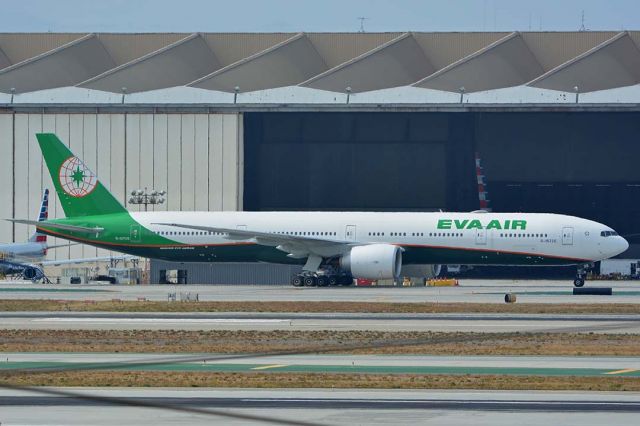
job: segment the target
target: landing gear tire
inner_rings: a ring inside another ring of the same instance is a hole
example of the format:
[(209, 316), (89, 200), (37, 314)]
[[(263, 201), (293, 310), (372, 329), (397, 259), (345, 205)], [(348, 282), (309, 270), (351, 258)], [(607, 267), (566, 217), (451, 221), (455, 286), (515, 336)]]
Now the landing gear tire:
[(304, 284), (304, 285), (308, 287), (316, 286), (317, 284), (317, 282), (316, 277), (311, 276), (307, 276), (303, 278)]
[(301, 276), (297, 275), (296, 275), (291, 278), (291, 284), (296, 287), (300, 287), (303, 286), (303, 280)]
[(320, 276), (318, 277), (317, 278), (317, 285), (323, 287), (327, 286), (329, 285), (329, 281), (328, 277), (324, 276)]
[(339, 282), (338, 277), (334, 276), (330, 276), (328, 280), (329, 287), (330, 286), (337, 286)]
[(353, 277), (348, 275), (344, 275), (346, 276), (341, 276), (339, 280), (340, 285), (345, 286), (349, 286), (353, 284)]
[(577, 287), (583, 287), (585, 283), (585, 280), (582, 278), (578, 278), (574, 279), (574, 286)]

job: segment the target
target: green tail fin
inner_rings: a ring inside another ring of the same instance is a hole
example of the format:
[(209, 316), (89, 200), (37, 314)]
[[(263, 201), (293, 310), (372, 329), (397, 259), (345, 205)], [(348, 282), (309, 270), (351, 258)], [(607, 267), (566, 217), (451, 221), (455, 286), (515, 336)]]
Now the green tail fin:
[(36, 136), (66, 216), (71, 217), (118, 213), (126, 212), (126, 210), (100, 182), (92, 171), (63, 144), (55, 134), (47, 133), (40, 133)]

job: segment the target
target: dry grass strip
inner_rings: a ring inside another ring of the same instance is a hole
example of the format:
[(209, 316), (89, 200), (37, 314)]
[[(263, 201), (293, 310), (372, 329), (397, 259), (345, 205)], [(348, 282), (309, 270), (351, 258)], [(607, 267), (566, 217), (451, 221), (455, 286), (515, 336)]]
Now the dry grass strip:
[[(341, 347), (371, 347), (355, 351), (346, 349), (347, 353), (376, 354), (486, 355), (529, 355), (640, 356), (640, 334), (554, 333), (482, 333), (460, 332), (407, 332), (308, 330), (274, 330), (270, 331), (242, 330), (0, 330), (0, 352), (104, 352), (157, 353), (265, 353)], [(405, 343), (416, 340), (415, 345)], [(404, 343), (394, 346), (394, 341)]]
[(89, 372), (83, 371), (46, 374), (15, 376), (1, 379), (3, 382), (22, 386), (80, 386), (103, 387), (202, 387), (257, 388), (342, 388), (417, 389), (479, 389), (502, 390), (569, 390), (592, 391), (640, 391), (640, 378), (620, 377), (524, 376), (490, 375), (428, 375), (406, 374), (341, 374), (319, 373), (231, 373), (205, 372), (123, 372), (105, 371)]
[(396, 303), (374, 302), (340, 302), (320, 301), (316, 302), (282, 301), (265, 302), (251, 301), (201, 302), (118, 301), (77, 301), (38, 299), (0, 300), (0, 311), (72, 311), (95, 312), (266, 312), (317, 313), (322, 312), (341, 313), (485, 313), (594, 314), (614, 313), (621, 314), (640, 314), (640, 304), (512, 304), (460, 303)]

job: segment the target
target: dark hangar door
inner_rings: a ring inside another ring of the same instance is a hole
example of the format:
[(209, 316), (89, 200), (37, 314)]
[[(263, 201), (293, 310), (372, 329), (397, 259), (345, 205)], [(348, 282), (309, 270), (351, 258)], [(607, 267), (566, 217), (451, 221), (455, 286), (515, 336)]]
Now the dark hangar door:
[[(460, 122), (453, 122), (447, 113), (304, 113), (284, 112), (280, 113), (246, 113), (244, 118), (245, 128), (245, 159), (244, 208), (249, 211), (272, 210), (335, 210), (426, 211), (442, 209), (477, 208), (477, 196), (474, 192), (474, 174), (472, 136), (473, 127), (459, 129)], [(456, 207), (461, 194), (472, 198), (468, 206)]]

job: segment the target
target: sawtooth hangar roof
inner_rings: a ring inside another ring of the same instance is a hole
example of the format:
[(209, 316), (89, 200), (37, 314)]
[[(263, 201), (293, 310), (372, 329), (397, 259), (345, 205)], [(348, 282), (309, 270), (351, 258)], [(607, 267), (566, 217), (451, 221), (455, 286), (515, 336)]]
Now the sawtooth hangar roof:
[(587, 95), (592, 92), (610, 92), (602, 99), (628, 99), (628, 93), (618, 89), (633, 86), (631, 98), (637, 100), (640, 81), (640, 31), (590, 31), (585, 32), (378, 33), (192, 33), (111, 34), (9, 33), (0, 34), (0, 103), (25, 103), (79, 101), (106, 102), (169, 102), (177, 100), (203, 103), (240, 101), (339, 102), (348, 91), (353, 101), (394, 102), (409, 98), (415, 101), (426, 97), (435, 102), (457, 102), (461, 95), (473, 100), (476, 93), (496, 102), (519, 93), (548, 102), (570, 102), (573, 94)]

